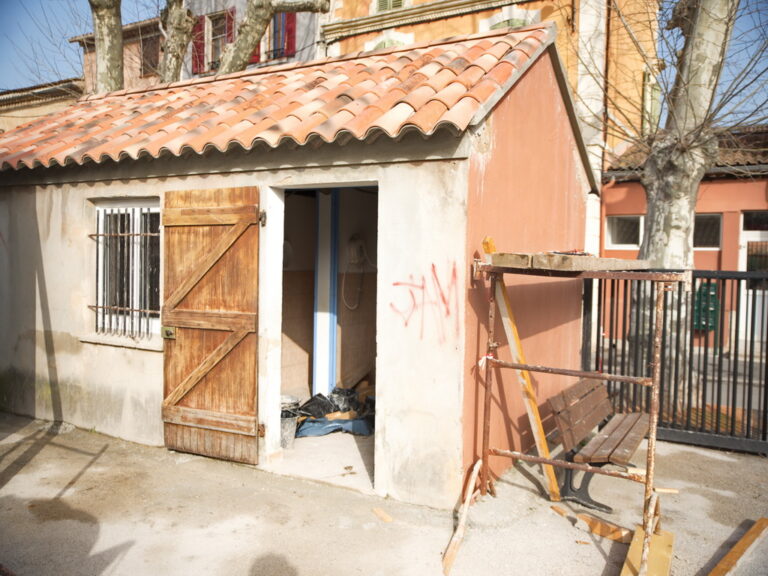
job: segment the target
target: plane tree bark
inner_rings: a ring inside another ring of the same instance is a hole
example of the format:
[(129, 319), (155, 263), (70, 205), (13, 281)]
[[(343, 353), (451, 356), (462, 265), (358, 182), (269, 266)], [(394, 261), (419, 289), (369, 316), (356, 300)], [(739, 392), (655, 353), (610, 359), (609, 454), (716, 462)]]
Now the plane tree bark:
[(713, 129), (711, 111), (740, 0), (679, 0), (667, 26), (668, 30), (679, 29), (684, 39), (683, 49), (678, 53), (675, 78), (669, 97), (667, 118), (663, 129), (651, 137), (649, 153), (643, 169), (641, 180), (647, 194), (647, 211), (644, 234), (639, 257), (650, 260), (656, 268), (693, 269), (693, 231), (695, 208), (700, 183), (707, 170), (713, 166), (717, 158), (717, 139)]
[(225, 50), (222, 56), (219, 70), (219, 74), (224, 74), (244, 70), (249, 63), (251, 55), (256, 48), (273, 17), (276, 13), (297, 12), (318, 12), (327, 13), (330, 7), (330, 0), (248, 0), (245, 16), (238, 27), (236, 39)]
[(123, 85), (123, 47), (121, 15), (121, 0), (89, 0), (93, 22), (96, 58), (96, 91), (100, 93), (122, 89)]
[(193, 13), (185, 7), (183, 0), (167, 0), (165, 8), (161, 11), (160, 22), (164, 41), (158, 74), (162, 82), (172, 82), (180, 80), (182, 69), (187, 48), (192, 38), (195, 20)]

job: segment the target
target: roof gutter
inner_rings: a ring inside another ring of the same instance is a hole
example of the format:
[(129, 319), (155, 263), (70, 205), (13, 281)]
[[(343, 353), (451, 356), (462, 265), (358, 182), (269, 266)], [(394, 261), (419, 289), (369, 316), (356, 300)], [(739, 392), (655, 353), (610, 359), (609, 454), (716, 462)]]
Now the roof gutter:
[[(722, 177), (743, 177), (768, 176), (768, 164), (756, 164), (750, 165), (730, 167), (726, 166), (717, 166), (706, 171), (704, 178), (711, 177), (715, 178)], [(635, 170), (608, 170), (603, 172), (603, 182), (606, 183), (612, 180), (619, 182), (640, 181), (641, 177), (642, 169)]]

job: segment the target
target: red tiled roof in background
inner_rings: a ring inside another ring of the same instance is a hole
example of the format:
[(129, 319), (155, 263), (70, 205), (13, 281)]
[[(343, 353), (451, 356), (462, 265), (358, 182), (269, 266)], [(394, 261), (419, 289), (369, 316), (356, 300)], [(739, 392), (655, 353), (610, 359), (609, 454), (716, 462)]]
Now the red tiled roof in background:
[(459, 133), (482, 119), (528, 67), (555, 40), (554, 26), (543, 24), (522, 29), (497, 32), (312, 62), (256, 69), (224, 76), (204, 78), (145, 89), (87, 97), (67, 109), (0, 135), (0, 169), (106, 162), (168, 153), (177, 156), (188, 151), (201, 154), (213, 148), (222, 152), (236, 146), (249, 151), (259, 143), (273, 148), (288, 140), (300, 146), (313, 141), (335, 142), (353, 139), (364, 140), (379, 133), (396, 139), (411, 129), (427, 136), (443, 128)]
[[(741, 167), (768, 166), (768, 125), (758, 125), (723, 129), (718, 132), (718, 156), (715, 164), (715, 168), (733, 168), (736, 174)], [(637, 173), (641, 172), (648, 153), (648, 145), (636, 145), (631, 147), (609, 165), (608, 171), (615, 172), (630, 172)]]

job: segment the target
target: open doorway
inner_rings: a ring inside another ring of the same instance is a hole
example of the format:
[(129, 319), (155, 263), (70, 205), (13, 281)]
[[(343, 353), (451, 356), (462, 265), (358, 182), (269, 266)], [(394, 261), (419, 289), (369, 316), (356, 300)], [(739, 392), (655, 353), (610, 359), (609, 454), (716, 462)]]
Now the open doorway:
[(285, 209), (282, 311), (282, 371), (281, 394), (285, 403), (294, 399), (301, 406), (318, 404), (333, 412), (300, 423), (297, 436), (291, 448), (285, 449), (283, 460), (269, 467), (275, 472), (316, 479), (372, 493), (374, 473), (377, 243), (378, 213), (378, 191), (376, 187), (349, 187), (334, 189), (285, 190)]

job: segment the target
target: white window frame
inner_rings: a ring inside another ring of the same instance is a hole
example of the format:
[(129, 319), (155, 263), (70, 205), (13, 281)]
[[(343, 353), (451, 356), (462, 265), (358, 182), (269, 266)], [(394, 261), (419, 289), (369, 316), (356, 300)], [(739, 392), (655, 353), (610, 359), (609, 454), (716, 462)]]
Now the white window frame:
[[(213, 47), (215, 39), (213, 35), (214, 29), (214, 19), (222, 18), (224, 23), (224, 28), (223, 41), (220, 58), (223, 54), (227, 44), (227, 21), (228, 15), (226, 10), (205, 15), (205, 69), (208, 71), (216, 71), (220, 66), (220, 60), (213, 61)], [(214, 62), (218, 63), (215, 68), (213, 66)]]
[[(96, 213), (96, 275), (95, 289), (96, 293), (95, 318), (95, 330), (96, 334), (142, 339), (149, 339), (160, 334), (160, 323), (161, 295), (158, 301), (158, 308), (150, 313), (141, 310), (143, 289), (142, 282), (142, 274), (140, 266), (132, 266), (128, 307), (123, 311), (117, 311), (108, 308), (106, 278), (108, 231), (106, 227), (107, 216), (118, 214), (130, 215), (130, 231), (129, 252), (123, 252), (127, 261), (133, 263), (142, 261), (141, 222), (141, 214), (160, 214), (159, 198), (155, 198), (128, 199), (96, 201), (95, 205)], [(161, 275), (161, 245), (158, 234), (157, 288), (160, 292)]]
[[(604, 231), (605, 237), (605, 249), (614, 250), (634, 250), (639, 249), (644, 237), (645, 219), (645, 215), (629, 214), (613, 214), (605, 216), (605, 221)], [(639, 239), (638, 244), (623, 244), (613, 243), (610, 232), (609, 219), (614, 218), (637, 218), (639, 221)], [(695, 228), (697, 218), (701, 216), (713, 217), (717, 217), (720, 223), (720, 235), (717, 247), (699, 247), (694, 244), (693, 249), (697, 251), (718, 251), (722, 250), (722, 239), (723, 235), (722, 224), (722, 213), (696, 213), (694, 216), (694, 226)]]

